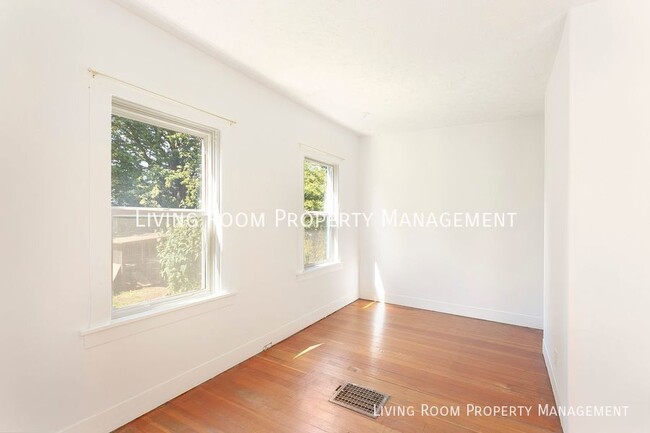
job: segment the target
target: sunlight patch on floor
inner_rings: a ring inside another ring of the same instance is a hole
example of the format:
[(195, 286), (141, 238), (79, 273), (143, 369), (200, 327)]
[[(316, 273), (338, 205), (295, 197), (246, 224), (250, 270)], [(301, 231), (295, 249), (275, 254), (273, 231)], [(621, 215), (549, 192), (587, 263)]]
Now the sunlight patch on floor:
[(296, 355), (293, 359), (296, 359), (301, 356), (319, 347), (325, 343), (318, 343), (320, 344), (313, 345), (307, 348), (301, 352)]

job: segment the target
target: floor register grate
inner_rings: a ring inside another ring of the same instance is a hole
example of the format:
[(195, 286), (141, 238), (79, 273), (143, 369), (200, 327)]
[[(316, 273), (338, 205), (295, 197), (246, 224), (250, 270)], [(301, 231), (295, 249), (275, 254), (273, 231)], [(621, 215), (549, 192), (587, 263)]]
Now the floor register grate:
[(389, 395), (351, 383), (344, 383), (338, 387), (329, 401), (375, 419), (380, 413), (381, 409), (389, 399)]

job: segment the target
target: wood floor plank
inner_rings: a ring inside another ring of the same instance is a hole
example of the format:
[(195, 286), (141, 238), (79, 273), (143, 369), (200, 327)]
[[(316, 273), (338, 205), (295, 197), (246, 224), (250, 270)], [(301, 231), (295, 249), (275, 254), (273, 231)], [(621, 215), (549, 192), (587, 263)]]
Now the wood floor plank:
[[(363, 300), (359, 300), (254, 357), (210, 380), (117, 430), (121, 433), (139, 432), (170, 433), (208, 432), (215, 433), (344, 433), (357, 432), (402, 433), (436, 432), (453, 433), (553, 433), (562, 431), (557, 417), (538, 415), (538, 405), (555, 404), (541, 349), (541, 331), (532, 329)], [(346, 381), (357, 383), (392, 395), (386, 408), (394, 410), (413, 408), (413, 414), (384, 414), (375, 420), (332, 404), (328, 400), (338, 385)], [(483, 407), (505, 406), (530, 407), (532, 413), (513, 416), (482, 416), (467, 411), (468, 405)], [(420, 412), (423, 404), (435, 410), (458, 408), (458, 413), (434, 416)]]

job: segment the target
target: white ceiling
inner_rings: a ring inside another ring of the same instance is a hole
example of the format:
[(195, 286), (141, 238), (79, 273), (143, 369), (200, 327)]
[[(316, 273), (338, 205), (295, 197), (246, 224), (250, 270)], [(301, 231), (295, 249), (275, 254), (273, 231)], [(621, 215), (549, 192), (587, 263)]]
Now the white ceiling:
[(210, 51), (213, 55), (316, 111), (362, 134), (423, 129), (445, 125), (486, 121), (542, 112), (545, 85), (553, 61), (565, 14), (571, 5), (586, 3), (591, 0), (117, 0), (121, 4), (165, 29)]

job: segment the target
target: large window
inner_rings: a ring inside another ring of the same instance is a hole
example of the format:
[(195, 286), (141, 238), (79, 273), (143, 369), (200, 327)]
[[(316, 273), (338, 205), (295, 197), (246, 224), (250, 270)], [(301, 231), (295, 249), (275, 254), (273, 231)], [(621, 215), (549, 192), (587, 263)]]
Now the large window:
[(338, 209), (337, 188), (337, 177), (338, 173), (337, 166), (306, 157), (303, 164), (304, 215), (303, 220), (304, 233), (303, 244), (303, 268), (307, 269), (333, 262), (338, 260), (338, 236), (336, 221)]
[(112, 219), (112, 317), (121, 317), (183, 299), (207, 295), (213, 292), (217, 284), (217, 255), (215, 222), (217, 177), (216, 131), (205, 128), (119, 101), (114, 101), (111, 119), (111, 195)]

